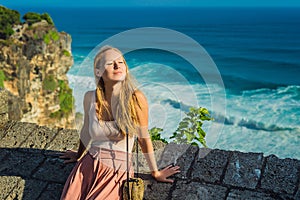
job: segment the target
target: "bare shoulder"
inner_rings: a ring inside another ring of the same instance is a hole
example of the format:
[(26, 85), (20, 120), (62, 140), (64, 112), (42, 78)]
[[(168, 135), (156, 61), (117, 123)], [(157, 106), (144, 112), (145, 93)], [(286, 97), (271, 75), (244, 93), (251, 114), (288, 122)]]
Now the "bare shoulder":
[(148, 105), (146, 96), (144, 95), (142, 91), (138, 90), (137, 89), (134, 93), (135, 98), (136, 98), (138, 103), (141, 107), (146, 106)]
[(91, 96), (95, 94), (95, 92), (93, 91), (87, 91), (84, 95), (84, 103), (83, 101), (84, 107), (87, 107), (90, 103), (92, 99), (93, 96)]
[(84, 99), (87, 100), (91, 100), (93, 94), (94, 96), (95, 92), (96, 91), (87, 91), (84, 95)]

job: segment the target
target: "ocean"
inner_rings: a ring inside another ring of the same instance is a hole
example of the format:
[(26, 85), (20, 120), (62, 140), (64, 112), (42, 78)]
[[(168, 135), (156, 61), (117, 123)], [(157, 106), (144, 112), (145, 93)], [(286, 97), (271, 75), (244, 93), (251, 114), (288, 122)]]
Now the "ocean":
[[(204, 123), (204, 128), (207, 133), (206, 139), (209, 147), (230, 150), (238, 150), (244, 152), (262, 152), (266, 155), (274, 154), (282, 158), (295, 158), (300, 159), (300, 52), (300, 8), (223, 8), (219, 7), (203, 8), (157, 8), (153, 7), (120, 8), (13, 8), (23, 13), (30, 11), (50, 13), (58, 30), (68, 32), (72, 37), (72, 53), (74, 57), (74, 64), (68, 72), (69, 82), (74, 91), (76, 111), (82, 112), (82, 98), (85, 91), (95, 88), (92, 66), (93, 51), (100, 43), (117, 35), (133, 31), (130, 39), (117, 40), (121, 46), (142, 43), (150, 39), (150, 44), (144, 48), (137, 49), (124, 54), (131, 72), (140, 84), (140, 88), (146, 94), (149, 104), (149, 119), (150, 127), (159, 127), (164, 129), (162, 136), (168, 139), (176, 129), (179, 122), (184, 116), (190, 106), (199, 106), (208, 108), (215, 120), (211, 122)], [(196, 51), (190, 44), (191, 40), (202, 47), (201, 54), (193, 55)], [(169, 31), (177, 37), (161, 37), (154, 34)], [(191, 60), (200, 59), (198, 64), (204, 68), (199, 70)], [(191, 55), (188, 59), (181, 55)], [(155, 47), (167, 47), (172, 50), (160, 48)], [(206, 61), (201, 60), (200, 57), (206, 57)]]

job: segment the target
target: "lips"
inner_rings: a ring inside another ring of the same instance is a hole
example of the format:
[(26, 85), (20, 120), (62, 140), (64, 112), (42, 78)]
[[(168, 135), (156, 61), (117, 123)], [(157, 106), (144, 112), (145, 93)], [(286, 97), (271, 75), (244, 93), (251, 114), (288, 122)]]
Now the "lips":
[(113, 74), (122, 74), (122, 72), (120, 71), (115, 71), (117, 72), (113, 72)]

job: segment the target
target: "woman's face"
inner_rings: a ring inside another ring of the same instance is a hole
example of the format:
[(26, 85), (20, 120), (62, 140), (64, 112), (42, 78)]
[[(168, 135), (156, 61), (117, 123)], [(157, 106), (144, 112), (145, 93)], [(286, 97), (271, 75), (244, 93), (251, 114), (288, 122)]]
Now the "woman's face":
[(117, 82), (125, 80), (127, 68), (123, 57), (122, 54), (121, 54), (115, 50), (111, 49), (112, 50), (108, 50), (103, 53), (103, 57), (100, 63), (101, 65), (102, 70), (101, 71), (104, 69), (104, 70), (103, 74), (98, 74), (97, 73), (101, 73), (100, 70), (97, 70), (96, 72), (97, 75), (102, 77), (105, 83), (110, 82)]

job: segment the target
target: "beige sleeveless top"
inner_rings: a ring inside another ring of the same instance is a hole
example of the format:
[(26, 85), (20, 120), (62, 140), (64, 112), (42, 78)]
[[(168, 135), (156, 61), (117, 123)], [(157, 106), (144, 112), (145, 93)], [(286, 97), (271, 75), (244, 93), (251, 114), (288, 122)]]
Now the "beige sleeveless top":
[[(91, 147), (105, 148), (106, 149), (122, 151), (126, 152), (126, 137), (122, 135), (115, 121), (105, 121), (101, 120), (99, 121), (96, 115), (96, 102), (95, 97), (96, 93), (95, 92), (92, 96), (90, 109), (89, 112), (89, 133), (91, 137)], [(129, 152), (131, 152), (134, 144), (134, 137), (129, 137)]]

